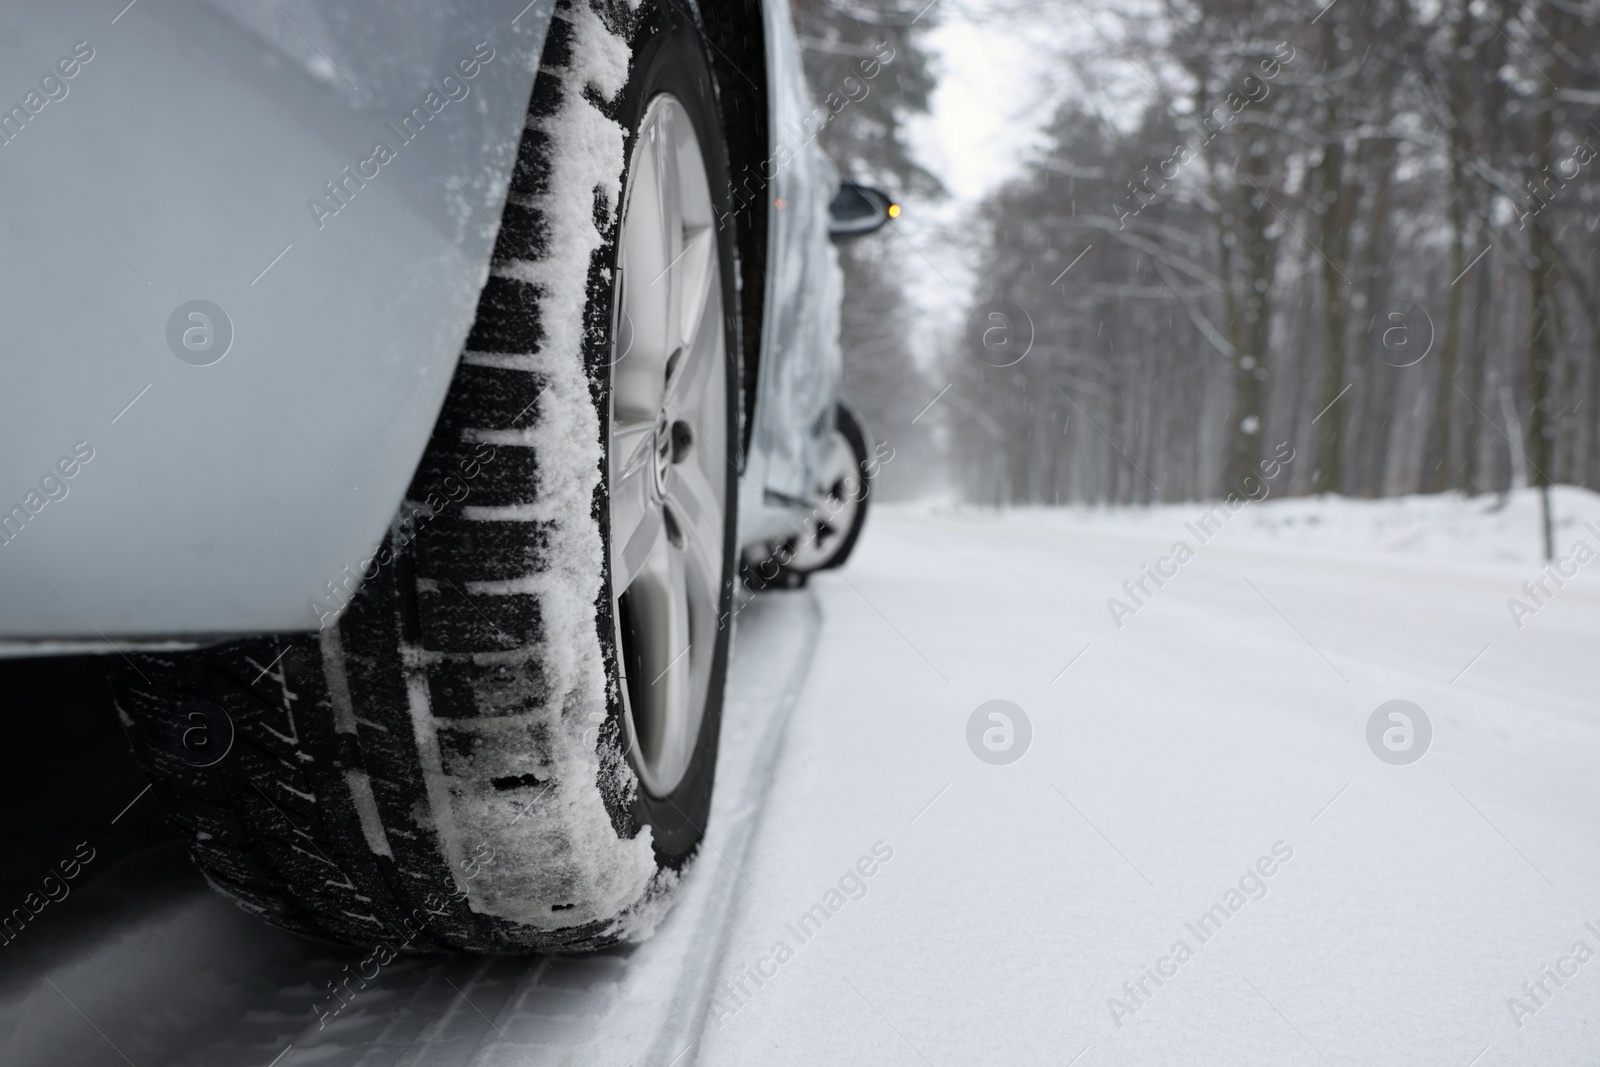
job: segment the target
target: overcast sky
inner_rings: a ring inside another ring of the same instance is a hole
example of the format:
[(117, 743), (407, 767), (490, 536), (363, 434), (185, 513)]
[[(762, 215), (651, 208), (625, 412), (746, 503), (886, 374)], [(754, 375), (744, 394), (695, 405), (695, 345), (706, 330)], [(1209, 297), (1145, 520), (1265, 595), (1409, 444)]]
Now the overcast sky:
[(918, 123), (914, 140), (926, 164), (943, 179), (955, 199), (968, 205), (1016, 170), (1027, 149), (1036, 143), (1052, 96), (1049, 55), (1033, 35), (1020, 34), (1015, 24), (981, 18), (971, 5), (942, 4), (941, 21), (927, 41), (938, 57), (939, 85), (933, 100), (932, 114)]
[[(1063, 56), (1069, 51), (1102, 52), (1103, 38), (1121, 39), (1124, 27), (1102, 5), (1048, 2), (1025, 8), (1018, 0), (936, 0), (937, 25), (926, 38), (939, 80), (928, 115), (913, 117), (909, 138), (920, 161), (939, 177), (952, 195), (941, 201), (911, 201), (895, 231), (907, 246), (908, 294), (923, 311), (918, 347), (930, 351), (959, 328), (968, 309), (985, 298), (983, 280), (972, 276), (973, 211), (983, 196), (1015, 174), (1034, 151), (1043, 147), (1042, 129), (1057, 105), (1071, 92), (1086, 93), (1084, 81)], [(1102, 87), (1086, 102), (1109, 121), (1132, 124), (1143, 106), (1149, 75), (1136, 67), (1098, 64), (1095, 81)], [(1124, 13), (1138, 9), (1138, 0), (1118, 4)]]
[(1055, 52), (1039, 40), (1042, 31), (1037, 26), (1020, 27), (1015, 20), (998, 20), (982, 14), (987, 0), (938, 0), (939, 23), (927, 38), (939, 80), (929, 115), (916, 117), (910, 127), (911, 142), (920, 161), (941, 179), (951, 194), (946, 200), (908, 202), (906, 215), (896, 224), (896, 239), (903, 242), (909, 297), (923, 312), (918, 321), (915, 350), (931, 361), (937, 348), (956, 332), (975, 298), (971, 258), (972, 214), (981, 197), (1017, 172), (1031, 150), (1041, 142), (1040, 130), (1064, 82), (1060, 71), (1051, 69)]

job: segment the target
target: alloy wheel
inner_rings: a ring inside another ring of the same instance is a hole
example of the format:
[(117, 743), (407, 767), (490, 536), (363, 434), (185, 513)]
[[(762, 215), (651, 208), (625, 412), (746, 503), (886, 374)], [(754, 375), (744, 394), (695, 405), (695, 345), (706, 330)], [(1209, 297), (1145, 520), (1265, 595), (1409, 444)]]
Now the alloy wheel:
[(646, 792), (665, 798), (682, 782), (695, 752), (711, 686), (725, 552), (728, 429), (725, 334), (717, 237), (704, 157), (690, 117), (674, 95), (661, 93), (649, 102), (629, 161), (614, 283), (609, 448), (610, 572), (629, 756)]

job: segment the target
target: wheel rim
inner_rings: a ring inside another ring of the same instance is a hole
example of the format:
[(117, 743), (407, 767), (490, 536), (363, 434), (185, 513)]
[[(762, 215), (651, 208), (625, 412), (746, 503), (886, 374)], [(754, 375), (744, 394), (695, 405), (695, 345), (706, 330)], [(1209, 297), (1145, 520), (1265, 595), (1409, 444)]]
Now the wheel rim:
[(611, 589), (630, 760), (648, 793), (664, 798), (680, 784), (692, 761), (710, 692), (725, 560), (727, 396), (720, 260), (704, 159), (690, 117), (672, 94), (653, 97), (645, 113), (629, 163), (626, 200), (618, 235), (618, 268), (613, 288), (612, 379), (608, 450)]
[(831, 435), (822, 471), (823, 500), (807, 519), (803, 536), (793, 549), (789, 565), (797, 571), (811, 570), (826, 564), (839, 550), (840, 544), (853, 526), (864, 495), (861, 476), (854, 449), (843, 433), (835, 428)]

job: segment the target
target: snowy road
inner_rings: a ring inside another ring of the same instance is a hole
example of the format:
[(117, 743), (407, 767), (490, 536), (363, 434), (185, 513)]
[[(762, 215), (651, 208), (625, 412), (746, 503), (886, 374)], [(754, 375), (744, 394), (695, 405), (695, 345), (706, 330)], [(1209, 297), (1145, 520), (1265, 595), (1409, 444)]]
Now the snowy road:
[[(0, 973), (0, 1063), (260, 1066), (532, 1064), (1076, 1064), (1470, 1065), (1594, 1063), (1600, 1042), (1600, 684), (1600, 562), (1583, 565), (1536, 603), (1521, 587), (1541, 574), (1532, 497), (1493, 512), (1490, 500), (1254, 503), (1209, 531), (1191, 529), (1203, 507), (995, 514), (879, 509), (849, 569), (814, 579), (811, 594), (761, 597), (741, 616), (714, 824), (677, 910), (652, 942), (628, 952), (570, 961), (401, 962), (320, 1032), (308, 1006), (345, 958), (259, 926), (184, 876), (123, 871), (68, 901), (88, 904), (72, 934), (11, 946)], [(1406, 766), (1383, 761), (1368, 744), (1368, 720), (1381, 703), (1411, 700), (1432, 724), (1426, 756)], [(1560, 545), (1600, 547), (1600, 496), (1562, 491)], [(1012, 701), (1028, 719), (987, 748), (968, 720), (989, 700)], [(1145, 564), (1172, 576), (1138, 590)], [(1519, 631), (1506, 601), (1527, 603)]]
[[(1185, 527), (1203, 508), (991, 515), (879, 511), (850, 571), (817, 581), (825, 635), (776, 778), (700, 1063), (736, 1064), (1419, 1065), (1600, 1063), (1600, 962), (1572, 958), (1575, 942), (1600, 951), (1600, 562), (1587, 565), (1517, 631), (1505, 601), (1540, 572), (1532, 498), (1495, 513), (1488, 500), (1322, 505), (1299, 500), (1250, 505), (1202, 545)], [(1378, 705), (1398, 697), (1423, 707), (1435, 730), (1430, 752), (1409, 767), (1382, 763), (1366, 745), (1366, 722)], [(990, 766), (968, 749), (966, 721), (980, 703), (1013, 700), (1032, 721), (1032, 745), (1018, 763)], [(1182, 538), (1198, 551), (1118, 630), (1105, 603)], [(1560, 493), (1561, 544), (1600, 541), (1572, 517), (1600, 520), (1600, 497)], [(859, 888), (845, 872), (880, 839), (894, 851)], [(838, 901), (831, 918), (800, 922), (810, 907)]]

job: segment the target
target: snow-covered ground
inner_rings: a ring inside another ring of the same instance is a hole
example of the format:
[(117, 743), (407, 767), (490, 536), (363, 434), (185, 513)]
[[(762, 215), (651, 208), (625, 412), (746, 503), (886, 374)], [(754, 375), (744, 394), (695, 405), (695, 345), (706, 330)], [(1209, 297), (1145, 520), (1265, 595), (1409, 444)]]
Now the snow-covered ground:
[[(825, 617), (821, 647), (776, 776), (699, 1062), (710, 1064), (1349, 1064), (1577, 1064), (1600, 1058), (1600, 920), (1600, 560), (1583, 566), (1517, 627), (1506, 601), (1541, 574), (1537, 497), (1525, 493), (1494, 512), (1494, 500), (1271, 501), (1245, 506), (1203, 542), (1187, 529), (1206, 508), (1036, 511), (879, 510), (849, 571), (813, 582)], [(1367, 746), (1367, 719), (1394, 698), (1418, 704), (1433, 725), (1431, 749), (1412, 765), (1386, 764)], [(1018, 762), (992, 766), (968, 748), (968, 717), (995, 698), (1015, 702), (1032, 722), (1031, 746)], [(1600, 546), (1600, 496), (1558, 491), (1559, 544)], [(1137, 606), (1122, 588), (1164, 557), (1169, 577)], [(868, 879), (844, 876), (880, 840), (894, 852)], [(826, 920), (799, 921), (815, 903), (840, 905)], [(1109, 597), (1137, 609), (1113, 622)], [(1180, 565), (1171, 556), (1179, 539), (1195, 551)]]
[[(1554, 496), (1562, 572), (1548, 578), (1541, 559), (1537, 499), (1275, 500), (1210, 514), (1205, 506), (993, 512), (927, 507), (878, 508), (849, 568), (814, 579), (809, 593), (758, 598), (740, 619), (714, 822), (678, 908), (646, 946), (578, 961), (452, 960), (398, 963), (322, 1032), (308, 1007), (345, 957), (263, 928), (182, 878), (117, 871), (62, 905), (85, 908), (72, 937), (13, 945), (0, 963), (0, 1064), (158, 1064), (275, 1065), (816, 1064), (1487, 1065), (1596, 1063), (1600, 1034), (1600, 700), (1600, 496), (1563, 489)], [(1396, 699), (1410, 720), (1380, 719), (1368, 743), (1373, 712)]]

